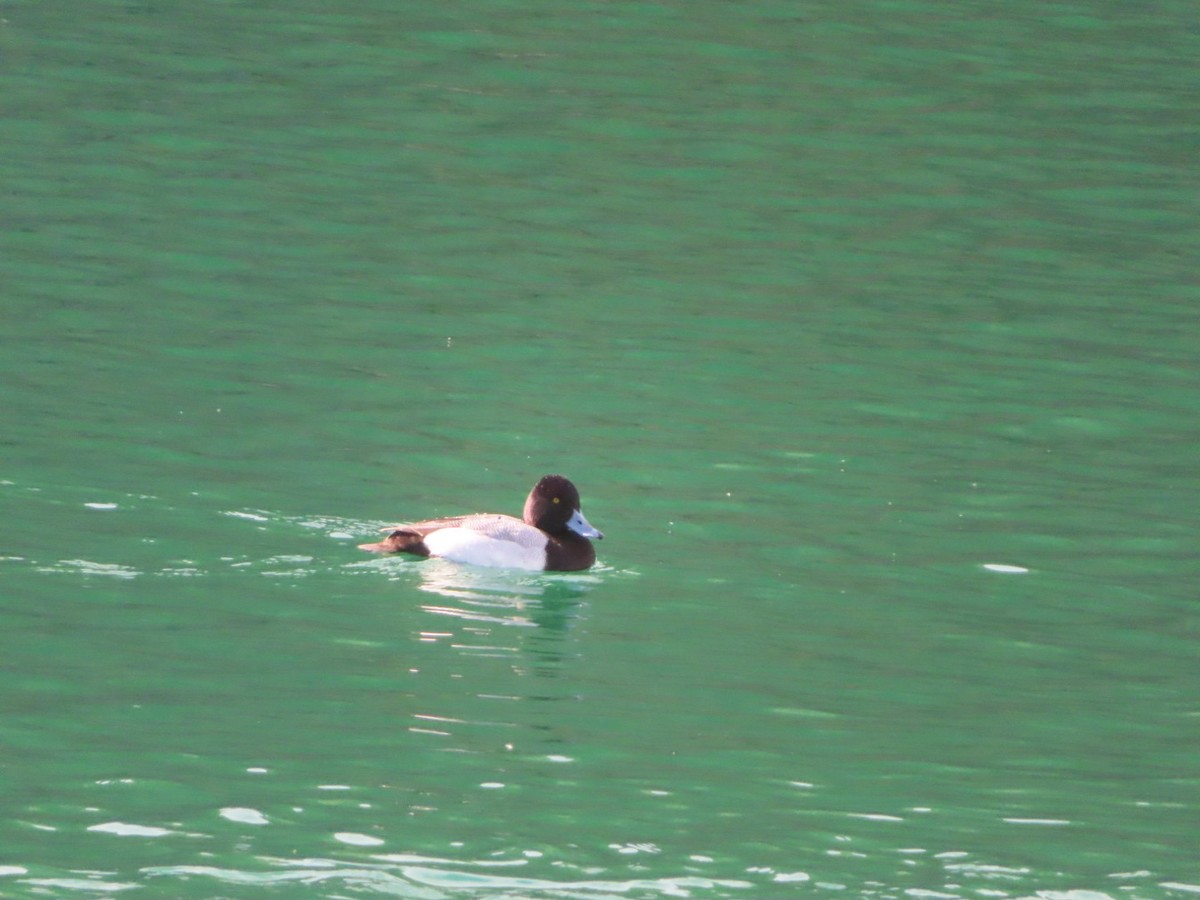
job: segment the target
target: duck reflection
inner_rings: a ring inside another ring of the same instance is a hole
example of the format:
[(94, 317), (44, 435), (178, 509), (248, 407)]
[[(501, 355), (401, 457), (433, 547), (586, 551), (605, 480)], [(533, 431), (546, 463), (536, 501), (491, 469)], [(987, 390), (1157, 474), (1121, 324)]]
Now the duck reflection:
[(548, 575), (466, 566), (432, 560), (419, 566), (421, 581), (417, 586), (421, 591), (438, 596), (439, 601), (421, 605), (428, 612), (486, 625), (535, 628), (560, 635), (567, 630), (577, 614), (580, 601), (599, 579), (597, 575)]

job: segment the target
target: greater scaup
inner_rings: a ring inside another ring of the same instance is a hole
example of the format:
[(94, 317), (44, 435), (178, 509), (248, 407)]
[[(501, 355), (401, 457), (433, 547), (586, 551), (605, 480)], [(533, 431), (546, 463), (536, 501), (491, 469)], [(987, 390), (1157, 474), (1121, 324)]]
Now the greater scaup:
[(388, 536), (380, 542), (359, 545), (361, 549), (379, 553), (402, 552), (486, 566), (558, 571), (575, 571), (589, 568), (595, 561), (595, 551), (588, 538), (603, 539), (603, 534), (591, 525), (582, 514), (578, 490), (570, 480), (560, 475), (546, 475), (534, 486), (525, 502), (523, 520), (501, 514), (476, 514), (430, 520), (387, 528)]

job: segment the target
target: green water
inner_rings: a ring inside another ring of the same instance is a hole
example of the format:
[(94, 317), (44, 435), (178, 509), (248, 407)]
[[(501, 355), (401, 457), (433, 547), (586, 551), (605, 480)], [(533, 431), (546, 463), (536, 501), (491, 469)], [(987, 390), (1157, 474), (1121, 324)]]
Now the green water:
[[(1196, 535), (1198, 487), (1196, 60), (1200, 55), (1193, 4), (651, 3), (9, 3), (0, 8), (0, 522), (0, 897), (782, 898), (794, 896), (1186, 900), (1200, 892), (1200, 726)], [(364, 555), (353, 546), (390, 520), (478, 511), (517, 512), (534, 479), (567, 472), (604, 539), (594, 571), (544, 577)]]

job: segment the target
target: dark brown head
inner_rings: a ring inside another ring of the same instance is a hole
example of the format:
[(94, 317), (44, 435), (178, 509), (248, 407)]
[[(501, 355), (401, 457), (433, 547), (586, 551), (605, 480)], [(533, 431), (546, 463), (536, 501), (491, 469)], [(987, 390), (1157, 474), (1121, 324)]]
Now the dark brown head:
[(578, 490), (570, 480), (560, 475), (545, 475), (532, 489), (525, 503), (523, 517), (525, 522), (549, 534), (562, 537), (572, 533), (584, 538), (603, 539), (603, 534), (588, 523), (581, 510)]

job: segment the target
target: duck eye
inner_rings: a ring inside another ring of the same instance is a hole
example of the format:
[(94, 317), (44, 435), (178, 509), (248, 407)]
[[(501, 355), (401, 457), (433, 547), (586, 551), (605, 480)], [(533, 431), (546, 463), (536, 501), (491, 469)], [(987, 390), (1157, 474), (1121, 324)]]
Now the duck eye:
[(560, 502), (560, 498), (558, 497), (553, 497), (551, 501), (555, 504), (559, 504)]

